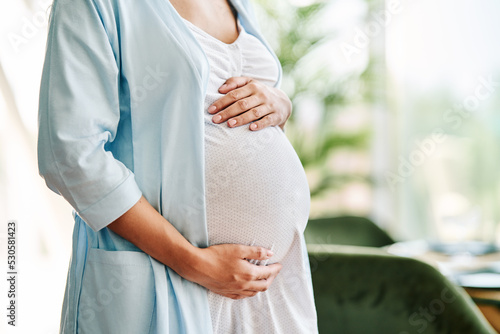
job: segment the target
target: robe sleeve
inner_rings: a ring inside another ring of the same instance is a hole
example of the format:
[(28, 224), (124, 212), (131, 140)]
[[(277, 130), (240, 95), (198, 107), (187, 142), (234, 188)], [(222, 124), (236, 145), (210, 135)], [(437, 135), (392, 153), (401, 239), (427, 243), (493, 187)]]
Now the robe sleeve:
[(63, 196), (94, 231), (100, 230), (129, 210), (140, 198), (142, 193), (135, 180), (134, 175), (123, 163), (113, 157), (112, 152), (105, 150), (105, 145), (114, 140), (120, 118), (119, 93), (119, 68), (98, 8), (93, 0), (55, 0), (52, 7), (45, 59), (41, 82), (39, 104), (38, 164), (39, 172), (50, 189)]

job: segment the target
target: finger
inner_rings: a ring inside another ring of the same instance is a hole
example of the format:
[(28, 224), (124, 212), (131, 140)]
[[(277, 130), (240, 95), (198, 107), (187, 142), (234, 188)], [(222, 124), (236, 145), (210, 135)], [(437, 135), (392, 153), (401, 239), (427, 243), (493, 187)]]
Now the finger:
[[(221, 122), (228, 120), (228, 126), (233, 127), (238, 126), (249, 123), (251, 121), (257, 119), (247, 112), (258, 107), (262, 105), (262, 101), (259, 100), (257, 95), (251, 95), (248, 97), (237, 101), (217, 114), (222, 116)], [(244, 118), (240, 118), (246, 114), (249, 114)], [(263, 106), (261, 109), (265, 110)]]
[(216, 293), (228, 298), (235, 299), (241, 299), (245, 298), (245, 296), (241, 296), (237, 294), (233, 294), (221, 293), (217, 293), (216, 291)]
[(258, 292), (254, 291), (250, 291), (248, 292), (244, 291), (244, 293), (217, 293), (219, 294), (225, 297), (226, 297), (237, 300), (255, 296)]
[(213, 292), (223, 296), (235, 299), (239, 299), (247, 297), (252, 297), (261, 291), (253, 290), (243, 290), (236, 292), (226, 292), (210, 290)]
[(212, 114), (220, 112), (234, 103), (249, 96), (253, 94), (253, 88), (247, 85), (231, 91), (226, 94), (217, 100), (209, 107), (207, 111)]
[(260, 277), (256, 280), (249, 282), (245, 290), (256, 291), (263, 292), (267, 290), (280, 271), (283, 265), (276, 263), (271, 265), (263, 267), (270, 269), (266, 272), (261, 273), (257, 276)]
[(228, 121), (228, 126), (232, 127), (244, 125), (256, 120), (257, 120), (270, 113), (271, 111), (267, 105), (261, 104), (250, 109), (246, 112), (244, 112), (235, 117), (230, 118)]
[(237, 293), (242, 296), (248, 297), (252, 297), (256, 295), (256, 294), (260, 292), (260, 291), (255, 290), (251, 289), (253, 290), (248, 289), (250, 290), (242, 290), (241, 292)]
[(263, 280), (254, 281), (252, 282), (250, 287), (249, 288), (250, 291), (254, 291), (256, 293), (260, 292), (264, 292), (268, 290), (271, 284), (276, 276), (272, 276), (266, 280), (262, 279)]
[(270, 113), (261, 119), (254, 122), (249, 126), (249, 129), (253, 131), (260, 130), (267, 127), (279, 125), (280, 124), (280, 120), (276, 113)]
[(275, 277), (280, 271), (282, 269), (282, 265), (279, 263), (273, 263), (273, 264), (265, 266), (257, 266), (256, 271), (257, 275), (256, 273), (257, 280), (267, 279), (268, 280), (271, 278)]
[[(254, 271), (252, 276), (256, 277), (251, 281), (249, 281), (253, 283), (256, 282), (265, 282), (274, 279), (275, 276), (279, 273), (283, 266), (279, 263), (275, 263), (270, 265), (264, 266), (257, 266)], [(245, 287), (245, 289), (251, 289), (251, 287)]]
[(248, 77), (232, 77), (227, 80), (224, 83), (219, 89), (219, 93), (225, 94), (230, 91), (239, 87), (245, 86), (248, 82), (249, 83), (252, 79)]
[(244, 259), (252, 259), (263, 260), (268, 259), (273, 255), (272, 251), (266, 248), (258, 246), (252, 246), (240, 245), (240, 257)]

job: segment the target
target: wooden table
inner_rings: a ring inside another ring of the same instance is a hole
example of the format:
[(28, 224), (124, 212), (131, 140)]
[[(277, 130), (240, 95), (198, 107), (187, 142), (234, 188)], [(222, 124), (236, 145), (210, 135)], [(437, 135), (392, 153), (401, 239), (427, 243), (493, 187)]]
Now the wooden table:
[[(492, 263), (500, 263), (500, 252), (486, 254), (479, 256), (451, 256), (430, 250), (427, 242), (420, 240), (415, 241), (399, 242), (385, 248), (390, 254), (415, 258), (422, 261), (430, 264), (442, 272), (446, 277), (453, 273), (467, 270), (478, 270), (483, 268)], [(489, 288), (463, 287), (472, 298), (485, 317), (496, 331), (500, 334), (500, 288), (493, 289)]]
[(464, 287), (465, 291), (471, 296), (485, 317), (490, 323), (495, 330), (500, 334), (500, 290), (496, 289), (469, 288)]

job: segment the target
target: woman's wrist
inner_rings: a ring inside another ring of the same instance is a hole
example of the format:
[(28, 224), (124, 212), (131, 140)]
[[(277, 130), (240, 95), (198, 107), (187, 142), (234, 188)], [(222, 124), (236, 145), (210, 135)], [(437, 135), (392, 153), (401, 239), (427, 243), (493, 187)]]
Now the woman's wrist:
[(189, 243), (189, 245), (184, 249), (180, 251), (183, 253), (176, 257), (178, 261), (176, 268), (172, 268), (182, 277), (190, 281), (198, 283), (198, 277), (200, 277), (200, 272), (204, 265), (206, 265), (206, 260), (204, 256), (203, 248), (197, 247)]
[(131, 242), (145, 252), (172, 269), (184, 278), (195, 277), (193, 273), (201, 261), (201, 257), (202, 253), (199, 248), (193, 245), (169, 222), (154, 209), (143, 196), (141, 199), (128, 211), (118, 219), (108, 225), (108, 228), (122, 237)]

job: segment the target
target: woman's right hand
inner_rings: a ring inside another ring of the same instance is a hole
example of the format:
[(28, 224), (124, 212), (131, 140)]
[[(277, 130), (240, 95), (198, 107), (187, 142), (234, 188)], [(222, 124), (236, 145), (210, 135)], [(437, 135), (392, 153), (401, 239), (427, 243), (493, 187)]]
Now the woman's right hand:
[(134, 244), (146, 253), (171, 268), (184, 278), (199, 284), (217, 293), (230, 298), (237, 299), (253, 296), (261, 291), (266, 291), (280, 270), (282, 265), (277, 263), (266, 266), (260, 266), (249, 263), (246, 259), (266, 260), (270, 258), (269, 250), (263, 247), (234, 244), (225, 244), (215, 245), (205, 248), (199, 248), (190, 243), (177, 229), (153, 208), (145, 198), (141, 197), (139, 201), (123, 215), (108, 225), (109, 229)]
[(272, 256), (272, 252), (264, 247), (253, 246), (249, 246), (238, 244), (221, 244), (203, 248), (198, 248), (192, 261), (186, 261), (181, 276), (189, 280), (197, 283), (218, 294), (234, 299), (239, 299), (254, 296), (259, 292), (266, 291), (283, 266), (279, 263), (263, 266), (252, 264), (246, 260), (249, 259), (266, 260)]

